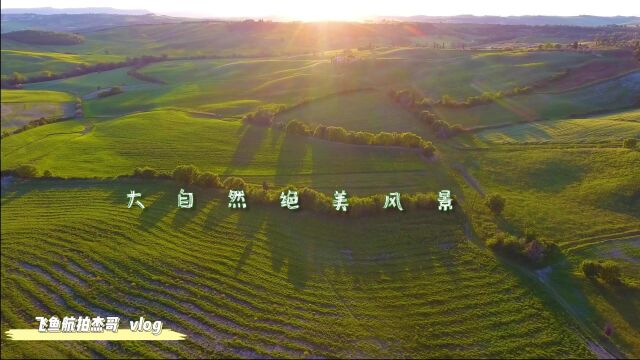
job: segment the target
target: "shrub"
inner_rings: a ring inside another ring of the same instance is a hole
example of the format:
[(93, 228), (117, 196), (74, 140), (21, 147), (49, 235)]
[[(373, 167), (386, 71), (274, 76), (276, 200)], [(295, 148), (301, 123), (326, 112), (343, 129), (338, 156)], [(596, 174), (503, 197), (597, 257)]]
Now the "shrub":
[(270, 126), (273, 122), (275, 115), (273, 110), (266, 109), (262, 109), (255, 112), (249, 114), (244, 117), (243, 120), (248, 123), (255, 124), (253, 125)]
[(623, 140), (623, 147), (626, 148), (632, 149), (636, 147), (637, 145), (637, 139), (633, 138), (628, 138)]
[(199, 170), (196, 166), (192, 165), (180, 165), (175, 168), (172, 174), (173, 179), (184, 184), (189, 185), (195, 182), (199, 175)]
[(435, 146), (429, 141), (423, 141), (421, 145), (423, 155), (428, 158), (433, 156), (435, 153)]
[(486, 245), (493, 250), (513, 255), (522, 255), (523, 245), (520, 240), (513, 236), (502, 232), (498, 232), (495, 236), (491, 238), (486, 241)]
[(399, 138), (400, 145), (407, 147), (420, 147), (422, 142), (423, 142), (422, 138), (417, 135), (413, 133), (405, 132), (400, 135)]
[(292, 120), (287, 123), (285, 130), (288, 134), (294, 134), (303, 135), (305, 136), (310, 134), (311, 132), (307, 125), (301, 121), (297, 120)]
[(426, 124), (430, 126), (431, 125), (437, 120), (437, 116), (430, 111), (426, 110), (425, 110), (420, 113), (420, 120), (424, 122)]
[(320, 125), (316, 127), (314, 131), (313, 136), (318, 138), (325, 139), (327, 138), (327, 127), (323, 125)]
[(585, 260), (580, 264), (581, 269), (585, 276), (592, 279), (597, 277), (601, 279), (605, 282), (611, 284), (617, 284), (621, 283), (621, 270), (619, 264), (613, 261), (607, 260), (594, 261), (592, 260)]
[(108, 90), (102, 91), (97, 94), (98, 97), (101, 98), (116, 95), (122, 93), (123, 93), (123, 89), (119, 86), (116, 86), (112, 87)]
[(349, 135), (346, 129), (345, 129), (341, 127), (336, 127), (330, 126), (326, 128), (327, 134), (327, 139), (333, 141), (346, 143), (349, 139)]
[(49, 170), (45, 170), (43, 173), (43, 177), (45, 178), (49, 178), (53, 176), (51, 171)]
[(607, 283), (612, 284), (616, 284), (620, 283), (621, 276), (621, 272), (620, 267), (616, 262), (612, 261), (602, 261), (600, 265), (599, 275), (601, 279)]
[(306, 210), (307, 208), (316, 210), (322, 212), (328, 212), (331, 208), (331, 203), (332, 199), (329, 196), (307, 187), (304, 187), (298, 191), (299, 202), (303, 205)]
[(359, 145), (369, 145), (372, 143), (375, 136), (374, 134), (366, 132), (357, 132), (353, 133), (353, 131), (350, 135), (350, 143), (356, 144)]
[(246, 186), (246, 184), (242, 178), (236, 177), (227, 177), (222, 184), (224, 188), (229, 189), (234, 189), (238, 190), (239, 189), (244, 189)]
[(373, 140), (372, 144), (382, 146), (389, 146), (394, 145), (395, 141), (395, 138), (393, 134), (388, 132), (381, 132), (377, 134), (376, 134)]
[(598, 274), (598, 266), (596, 262), (591, 260), (583, 260), (580, 267), (585, 276), (589, 278), (595, 278)]
[(210, 172), (203, 172), (197, 176), (197, 178), (195, 182), (198, 186), (210, 188), (220, 188), (222, 187), (222, 183), (218, 175), (214, 174)]
[(134, 171), (133, 175), (134, 177), (145, 178), (155, 178), (159, 176), (159, 171), (153, 168), (148, 167), (144, 167), (142, 168), (135, 168)]
[(14, 172), (16, 176), (23, 178), (34, 178), (38, 176), (38, 171), (36, 167), (32, 165), (18, 165), (20, 166), (16, 167)]
[(488, 197), (488, 198), (486, 202), (487, 205), (492, 212), (496, 215), (497, 215), (501, 214), (505, 206), (506, 201), (501, 195), (497, 194), (493, 194)]

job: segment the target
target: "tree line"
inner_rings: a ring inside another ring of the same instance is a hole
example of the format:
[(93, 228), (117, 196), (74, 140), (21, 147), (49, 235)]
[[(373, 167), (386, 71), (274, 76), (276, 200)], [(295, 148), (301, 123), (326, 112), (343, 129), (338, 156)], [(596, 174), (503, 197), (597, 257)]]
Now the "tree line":
[[(332, 206), (333, 197), (309, 187), (297, 187), (290, 185), (282, 187), (274, 187), (265, 181), (261, 185), (247, 183), (241, 177), (229, 176), (223, 179), (218, 175), (208, 171), (202, 171), (194, 165), (179, 165), (172, 171), (162, 171), (149, 167), (141, 167), (135, 168), (132, 174), (120, 176), (119, 178), (132, 178), (145, 179), (172, 180), (183, 186), (196, 186), (202, 188), (225, 190), (244, 190), (248, 204), (280, 204), (280, 194), (289, 190), (297, 191), (302, 211), (312, 211), (322, 213), (340, 215)], [(347, 213), (351, 216), (369, 216), (384, 213), (385, 195), (379, 194), (367, 196), (348, 196), (349, 205)], [(439, 204), (435, 193), (421, 193), (401, 194), (400, 201), (405, 210), (437, 210)], [(54, 176), (48, 169), (41, 173), (34, 165), (26, 165), (20, 165), (15, 168), (2, 171), (2, 176), (15, 176), (26, 179), (36, 178), (58, 180), (64, 178)], [(451, 203), (458, 204), (454, 196)]]
[(296, 119), (290, 121), (286, 123), (274, 123), (274, 119), (276, 114), (285, 107), (281, 106), (274, 109), (261, 109), (257, 111), (246, 115), (242, 120), (246, 123), (262, 126), (273, 126), (284, 131), (288, 134), (292, 134), (313, 137), (330, 141), (356, 145), (387, 146), (396, 146), (419, 149), (421, 150), (423, 155), (427, 157), (433, 156), (436, 150), (432, 142), (425, 140), (420, 136), (410, 132), (399, 133), (395, 132), (385, 132), (373, 133), (362, 131), (354, 131), (348, 130), (342, 127), (332, 126), (318, 125), (313, 128), (308, 124)]
[(407, 89), (402, 90), (390, 90), (388, 94), (393, 101), (411, 113), (432, 130), (438, 138), (449, 138), (467, 130), (458, 125), (451, 125), (447, 122), (439, 118), (432, 110), (432, 104), (429, 99), (418, 96), (415, 92)]
[(85, 39), (80, 35), (72, 33), (47, 31), (35, 30), (21, 30), (19, 31), (15, 31), (2, 34), (2, 38), (8, 40), (29, 44), (40, 45), (75, 45), (83, 43)]
[(149, 64), (168, 60), (168, 56), (164, 54), (160, 56), (145, 55), (138, 57), (127, 57), (124, 61), (116, 62), (110, 62), (91, 64), (80, 64), (72, 70), (60, 73), (54, 73), (49, 71), (45, 71), (40, 75), (28, 77), (18, 72), (14, 72), (11, 76), (2, 79), (2, 87), (14, 87), (23, 84), (40, 82), (60, 79), (78, 76), (96, 72), (108, 71), (123, 67), (134, 66), (141, 67)]

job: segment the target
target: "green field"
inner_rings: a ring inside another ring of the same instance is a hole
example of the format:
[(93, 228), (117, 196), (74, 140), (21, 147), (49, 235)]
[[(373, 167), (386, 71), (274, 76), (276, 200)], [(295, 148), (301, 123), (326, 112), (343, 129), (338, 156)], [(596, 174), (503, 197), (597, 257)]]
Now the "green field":
[(146, 87), (151, 89), (154, 85), (136, 79), (127, 75), (128, 68), (123, 68), (75, 77), (25, 85), (27, 89), (38, 90), (47, 90), (54, 89), (67, 92), (72, 93), (78, 96), (85, 96), (91, 94), (100, 88), (102, 89), (116, 86), (120, 86), (129, 91), (133, 89)]
[(640, 111), (635, 110), (606, 116), (582, 119), (567, 119), (510, 126), (505, 128), (486, 130), (478, 133), (477, 137), (484, 141), (501, 144), (518, 143), (614, 143), (620, 144), (624, 138), (640, 138)]
[[(30, 78), (48, 71), (59, 73), (85, 65), (167, 54), (159, 61), (54, 80), (22, 84), (2, 89), (1, 192), (2, 358), (636, 358), (640, 356), (640, 267), (640, 152), (629, 139), (640, 139), (640, 66), (626, 37), (633, 27), (579, 28), (388, 22), (372, 23), (320, 23), (261, 21), (192, 21), (166, 17), (167, 24), (147, 14), (150, 25), (125, 17), (105, 26), (102, 18), (80, 32), (86, 41), (73, 46), (29, 45), (2, 40), (2, 79), (18, 71)], [(120, 315), (124, 322), (142, 316), (186, 335), (186, 341), (20, 342), (8, 339), (6, 330), (37, 327), (34, 316)], [(282, 209), (278, 199), (271, 204), (252, 202), (250, 189), (270, 189), (276, 193), (285, 187), (314, 189), (329, 197), (342, 188), (351, 196), (451, 192), (455, 199), (453, 212), (414, 207), (403, 212), (324, 213), (302, 204), (299, 212)], [(240, 176), (246, 183), (248, 210), (229, 209), (227, 186), (182, 184), (172, 172), (177, 166), (190, 164), (225, 179)], [(487, 92), (508, 92), (517, 87), (533, 87), (528, 93), (468, 107), (433, 102), (446, 95), (459, 102)], [(586, 277), (580, 266), (583, 260), (613, 260), (619, 265), (620, 282)], [(410, 132), (434, 143), (435, 156), (397, 140), (385, 143), (383, 132)], [(194, 209), (178, 209), (175, 196), (182, 187), (196, 196)], [(517, 239), (510, 252), (491, 247), (500, 233)], [(141, 192), (146, 209), (127, 208), (127, 192)], [(389, 96), (390, 90), (408, 90), (417, 97), (406, 103)], [(252, 113), (267, 109), (275, 112), (267, 124), (257, 125)], [(490, 210), (486, 203), (495, 193), (505, 199), (504, 210)], [(146, 166), (161, 172), (161, 176), (138, 178), (128, 176)], [(379, 135), (357, 146), (356, 130)], [(343, 127), (346, 135), (331, 135), (317, 126)], [(537, 50), (541, 40), (560, 43), (556, 50)], [(58, 23), (43, 28), (73, 27), (63, 15)], [(596, 46), (594, 36), (621, 42)], [(100, 93), (115, 86), (122, 91), (106, 97)], [(25, 23), (3, 23), (3, 29), (21, 28)], [(294, 119), (304, 122), (310, 129), (296, 130)], [(535, 243), (545, 250), (535, 261)], [(427, 109), (435, 114), (433, 121), (419, 111)]]
[(483, 151), (478, 154), (467, 154), (463, 160), (469, 171), (482, 185), (487, 193), (501, 193), (510, 205), (503, 214), (504, 220), (519, 231), (529, 228), (545, 238), (551, 239), (559, 243), (597, 235), (621, 233), (625, 231), (636, 230), (640, 227), (640, 211), (638, 193), (640, 181), (640, 173), (631, 170), (640, 167), (640, 152), (618, 148), (596, 148), (588, 146), (571, 148), (533, 145), (529, 146), (503, 146)]
[[(5, 307), (2, 315), (16, 326), (29, 326), (22, 319), (66, 309), (164, 318), (168, 327), (189, 334), (187, 342), (137, 345), (126, 343), (110, 345), (90, 343), (83, 347), (54, 344), (29, 349), (12, 343), (2, 349), (26, 356), (162, 356), (170, 354), (191, 357), (205, 356), (276, 357), (320, 356), (324, 357), (395, 356), (511, 357), (525, 353), (540, 357), (589, 356), (587, 348), (559, 316), (545, 309), (548, 300), (535, 289), (504, 269), (488, 252), (465, 240), (458, 216), (407, 214), (381, 217), (367, 221), (332, 220), (332, 228), (326, 227), (326, 219), (303, 213), (296, 214), (255, 206), (245, 213), (229, 211), (221, 200), (226, 194), (197, 191), (198, 210), (181, 212), (171, 206), (177, 187), (172, 184), (76, 181), (72, 182), (35, 182), (16, 185), (15, 191), (7, 191), (2, 199), (3, 281)], [(126, 207), (124, 194), (132, 187), (144, 193), (148, 208), (143, 213)]]
[(161, 170), (170, 171), (180, 164), (194, 164), (200, 168), (217, 174), (241, 176), (254, 183), (268, 181), (277, 185), (298, 184), (311, 185), (315, 188), (333, 191), (336, 186), (348, 187), (354, 193), (365, 193), (400, 191), (430, 191), (451, 182), (441, 163), (424, 161), (414, 150), (339, 144), (287, 134), (279, 130), (244, 125), (240, 122), (197, 117), (179, 111), (155, 111), (109, 120), (86, 120), (68, 121), (45, 126), (2, 139), (2, 169), (9, 169), (21, 164), (32, 164), (43, 170), (47, 169), (57, 176), (72, 177), (110, 177), (131, 174), (134, 168), (148, 166)]
[(78, 66), (84, 64), (93, 64), (101, 62), (116, 62), (124, 60), (124, 56), (99, 54), (83, 54), (59, 52), (53, 52), (45, 50), (14, 50), (2, 49), (0, 56), (2, 64), (0, 68), (2, 76), (10, 75), (14, 72), (18, 72), (28, 76), (35, 75), (40, 75), (47, 70), (54, 73), (62, 73), (74, 69)]
[(58, 91), (42, 91), (20, 90), (9, 90), (3, 89), (0, 93), (2, 103), (37, 103), (41, 102), (52, 103), (71, 102), (76, 99), (70, 94)]
[(56, 119), (68, 117), (73, 117), (75, 110), (74, 105), (75, 97), (65, 92), (45, 90), (41, 91), (33, 90), (14, 90), (2, 89), (1, 94), (1, 100), (2, 114), (0, 122), (1, 128), (8, 131), (14, 130), (23, 126), (34, 120), (44, 119)]

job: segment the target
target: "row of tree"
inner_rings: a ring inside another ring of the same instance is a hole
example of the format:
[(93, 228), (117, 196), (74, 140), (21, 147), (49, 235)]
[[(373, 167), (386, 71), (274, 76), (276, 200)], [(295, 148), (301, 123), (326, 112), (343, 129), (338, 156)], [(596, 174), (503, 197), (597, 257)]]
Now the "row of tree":
[(432, 110), (432, 105), (429, 99), (418, 97), (413, 91), (405, 89), (406, 90), (390, 90), (389, 95), (392, 100), (410, 112), (431, 129), (438, 138), (448, 138), (467, 131), (459, 125), (451, 125), (447, 122), (439, 118)]
[(395, 132), (384, 132), (374, 133), (359, 131), (351, 131), (341, 127), (319, 125), (312, 129), (304, 122), (297, 120), (291, 120), (283, 127), (288, 134), (295, 134), (305, 136), (311, 136), (322, 139), (337, 142), (358, 145), (387, 146), (395, 146), (421, 149), (425, 156), (430, 157), (435, 153), (435, 148), (431, 142), (423, 139), (419, 136), (410, 132), (399, 133)]
[(14, 87), (22, 84), (40, 82), (66, 78), (83, 75), (90, 73), (106, 71), (124, 67), (132, 66), (141, 67), (153, 63), (168, 60), (167, 55), (155, 56), (145, 55), (138, 57), (127, 57), (124, 61), (92, 64), (80, 64), (72, 70), (60, 73), (54, 73), (49, 71), (45, 71), (40, 75), (28, 77), (18, 72), (14, 72), (11, 76), (2, 79), (1, 87)]
[[(290, 190), (297, 191), (301, 209), (327, 213), (338, 214), (332, 206), (333, 197), (307, 187), (297, 188), (290, 185), (283, 187), (273, 188), (266, 182), (260, 185), (246, 183), (242, 178), (231, 176), (222, 179), (217, 175), (210, 172), (203, 172), (197, 167), (193, 165), (179, 165), (171, 172), (163, 172), (149, 167), (135, 168), (132, 177), (150, 179), (172, 179), (182, 185), (186, 186), (193, 185), (206, 188), (230, 190), (231, 189), (244, 191), (248, 202), (252, 204), (268, 204), (279, 203), (281, 193)], [(384, 212), (385, 195), (373, 195), (364, 197), (353, 196), (348, 198), (348, 213), (355, 216), (370, 215)], [(437, 210), (438, 202), (435, 195), (430, 193), (416, 193), (414, 194), (401, 194), (400, 202), (405, 210), (421, 209)], [(455, 197), (452, 202), (456, 204)]]
[(2, 39), (10, 40), (28, 44), (41, 45), (76, 45), (84, 42), (84, 37), (80, 35), (73, 33), (57, 32), (37, 30), (19, 30), (2, 34)]
[(531, 232), (526, 232), (524, 236), (518, 237), (506, 233), (499, 230), (495, 236), (486, 241), (486, 245), (494, 251), (531, 265), (539, 266), (546, 263), (552, 256), (560, 253), (560, 250), (554, 242), (537, 239), (536, 235)]

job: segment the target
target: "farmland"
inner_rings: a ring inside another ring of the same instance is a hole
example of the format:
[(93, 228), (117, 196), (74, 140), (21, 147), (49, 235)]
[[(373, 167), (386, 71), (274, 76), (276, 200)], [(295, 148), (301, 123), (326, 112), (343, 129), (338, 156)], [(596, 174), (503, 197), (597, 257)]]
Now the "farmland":
[[(1, 140), (2, 358), (228, 358), (579, 358), (640, 356), (639, 290), (640, 154), (632, 139), (640, 140), (640, 64), (625, 39), (640, 37), (632, 28), (578, 28), (514, 27), (413, 23), (316, 23), (192, 21), (168, 18), (166, 23), (133, 24), (80, 31), (84, 41), (75, 45), (32, 45), (2, 40), (2, 77), (20, 73), (26, 77), (149, 56), (164, 56), (153, 61), (127, 64), (2, 88), (2, 128), (9, 130)], [(161, 319), (167, 328), (186, 334), (186, 341), (112, 342), (18, 342), (7, 339), (6, 330), (37, 327), (36, 315), (97, 314)], [(388, 209), (361, 215), (320, 211), (302, 202), (299, 212), (247, 198), (247, 210), (230, 209), (228, 185), (241, 178), (245, 190), (312, 189), (329, 197), (342, 188), (355, 197), (433, 193), (448, 189), (455, 196), (454, 212), (443, 212), (432, 208)], [(621, 270), (618, 283), (586, 276), (581, 267), (584, 260), (613, 260)], [(492, 247), (499, 235), (515, 238), (519, 245), (544, 244), (544, 258), (536, 260)], [(189, 164), (221, 181), (210, 185), (180, 179), (173, 169)], [(608, 32), (623, 39), (619, 45), (573, 47), (573, 42)], [(176, 208), (176, 195), (181, 188), (195, 194), (194, 209)], [(382, 139), (400, 139), (403, 135), (435, 147), (432, 157), (417, 147)], [(146, 209), (127, 208), (127, 192), (140, 191)], [(489, 205), (496, 193), (504, 202), (499, 211)], [(498, 46), (506, 40), (526, 44), (519, 48)], [(533, 38), (551, 39), (558, 47), (535, 43)], [(64, 116), (64, 105), (83, 116)], [(389, 94), (410, 94), (410, 103)], [(153, 176), (131, 176), (144, 168)], [(22, 29), (23, 23), (2, 25)]]
[(2, 110), (1, 126), (3, 130), (9, 130), (17, 128), (37, 119), (46, 118), (55, 119), (73, 116), (75, 110), (74, 105), (75, 98), (70, 94), (64, 92), (58, 91), (12, 90), (3, 90), (1, 102)]

